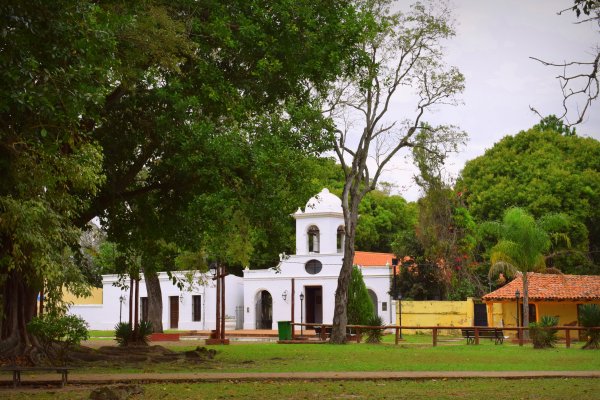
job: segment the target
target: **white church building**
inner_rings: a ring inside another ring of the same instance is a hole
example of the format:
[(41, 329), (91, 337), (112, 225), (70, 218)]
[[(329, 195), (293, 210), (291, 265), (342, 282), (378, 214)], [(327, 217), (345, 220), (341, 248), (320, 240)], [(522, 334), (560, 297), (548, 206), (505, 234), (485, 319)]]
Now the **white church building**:
[[(277, 329), (277, 321), (291, 321), (309, 323), (332, 323), (334, 308), (334, 296), (342, 263), (344, 247), (344, 223), (341, 199), (324, 189), (308, 201), (304, 210), (299, 209), (292, 215), (296, 221), (296, 255), (282, 255), (278, 265), (268, 269), (258, 270), (245, 269), (242, 277), (230, 275), (226, 277), (226, 329)], [(216, 290), (209, 274), (196, 274), (195, 285), (182, 290), (173, 284), (165, 272), (159, 275), (163, 298), (163, 329), (208, 330), (215, 328), (216, 315)], [(103, 276), (103, 287), (93, 301), (75, 300), (69, 311), (87, 321), (91, 329), (112, 330), (119, 320), (127, 321), (129, 309), (128, 292), (115, 285), (118, 277), (114, 275)], [(360, 267), (376, 313), (388, 324), (395, 324), (395, 303), (389, 294), (393, 255), (386, 253), (357, 252), (353, 263)], [(140, 281), (140, 303), (138, 311), (142, 320), (147, 312), (146, 282)], [(177, 276), (182, 277), (186, 273), (180, 272)]]

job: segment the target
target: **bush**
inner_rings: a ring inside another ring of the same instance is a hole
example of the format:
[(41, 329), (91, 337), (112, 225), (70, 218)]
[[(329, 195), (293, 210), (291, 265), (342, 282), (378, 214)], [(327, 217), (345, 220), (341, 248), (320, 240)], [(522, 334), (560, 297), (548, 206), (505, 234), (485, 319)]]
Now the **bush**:
[(27, 324), (27, 329), (39, 342), (42, 351), (52, 365), (59, 363), (65, 366), (67, 353), (70, 347), (77, 345), (83, 340), (89, 339), (88, 326), (86, 322), (78, 316), (70, 315), (62, 315), (54, 313), (50, 313), (39, 317), (35, 317)]
[[(581, 325), (587, 328), (596, 327), (600, 327), (600, 307), (596, 304), (585, 304), (580, 309), (579, 317)], [(585, 349), (600, 349), (600, 330), (591, 330), (589, 329), (585, 331), (587, 337), (587, 341), (582, 348)]]
[(558, 325), (558, 317), (552, 316), (542, 316), (542, 317), (539, 323), (534, 322), (529, 324), (529, 328), (530, 336), (532, 340), (534, 348), (539, 349), (554, 347), (557, 341), (557, 329), (551, 329)]
[(151, 322), (147, 321), (141, 321), (138, 327), (137, 334), (131, 327), (131, 323), (119, 322), (115, 327), (115, 337), (117, 342), (119, 346), (140, 345), (148, 345), (149, 337), (152, 332), (152, 326)]
[[(384, 331), (384, 329), (369, 329), (366, 333), (366, 337), (365, 342), (374, 344), (381, 343)], [(384, 321), (382, 317), (377, 315), (373, 315), (367, 322), (367, 325), (372, 326), (384, 326)]]
[(353, 266), (348, 292), (347, 309), (347, 320), (349, 325), (369, 325), (369, 321), (372, 317), (374, 312), (374, 308), (367, 289), (365, 285), (361, 271), (357, 266)]

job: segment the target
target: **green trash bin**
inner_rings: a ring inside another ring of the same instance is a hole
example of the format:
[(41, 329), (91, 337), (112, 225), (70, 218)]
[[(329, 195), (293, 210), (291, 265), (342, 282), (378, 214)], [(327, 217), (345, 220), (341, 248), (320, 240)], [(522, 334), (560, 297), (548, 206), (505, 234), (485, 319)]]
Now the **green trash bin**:
[(279, 340), (290, 340), (292, 339), (291, 322), (292, 321), (278, 321), (278, 334)]

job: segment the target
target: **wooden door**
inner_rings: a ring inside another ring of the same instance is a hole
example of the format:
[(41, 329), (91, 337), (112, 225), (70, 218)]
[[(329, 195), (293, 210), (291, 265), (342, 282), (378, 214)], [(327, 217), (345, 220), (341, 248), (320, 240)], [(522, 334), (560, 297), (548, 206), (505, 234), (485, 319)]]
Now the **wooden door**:
[(474, 304), (474, 325), (477, 326), (488, 326), (487, 313), (487, 309), (486, 304)]
[(169, 297), (170, 309), (170, 329), (178, 329), (179, 311), (179, 297), (177, 296), (171, 296)]

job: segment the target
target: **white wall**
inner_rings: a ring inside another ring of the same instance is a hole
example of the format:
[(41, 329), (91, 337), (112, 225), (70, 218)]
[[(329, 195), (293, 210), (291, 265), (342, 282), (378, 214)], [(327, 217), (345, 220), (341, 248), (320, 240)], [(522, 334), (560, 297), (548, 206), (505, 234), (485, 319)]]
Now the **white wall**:
[[(166, 273), (159, 273), (159, 279), (161, 284), (163, 308), (163, 329), (170, 329), (170, 307), (169, 296), (175, 296), (179, 298), (183, 294), (183, 299), (179, 301), (179, 313), (178, 330), (208, 330), (215, 329), (216, 311), (216, 289), (213, 281), (205, 275), (199, 274), (194, 275), (195, 285), (185, 287), (183, 291), (173, 284)], [(122, 322), (127, 322), (129, 318), (129, 290), (123, 290), (113, 284), (118, 280), (118, 275), (104, 275), (103, 280), (103, 303), (99, 305), (72, 305), (69, 310), (70, 314), (78, 315), (88, 322), (90, 329), (107, 330), (112, 330), (119, 321), (120, 312)], [(243, 307), (243, 283), (242, 278), (229, 274), (226, 278), (226, 291), (225, 312), (227, 316), (236, 317), (236, 307)], [(201, 295), (202, 304), (201, 321), (192, 321), (192, 295)], [(147, 293), (144, 278), (140, 282), (140, 297), (146, 297)], [(183, 273), (177, 273), (176, 277), (183, 278)], [(120, 296), (124, 297), (124, 301), (121, 305)], [(125, 281), (129, 285), (129, 278)], [(139, 306), (141, 310), (141, 300)]]
[[(332, 324), (335, 303), (334, 294), (337, 287), (337, 281), (341, 267), (342, 255), (305, 255), (303, 256), (291, 256), (286, 260), (282, 262), (279, 273), (272, 269), (260, 270), (244, 270), (244, 304), (245, 308), (244, 329), (256, 329), (256, 312), (255, 307), (258, 294), (261, 290), (266, 290), (271, 294), (273, 301), (273, 316), (272, 329), (277, 329), (277, 321), (291, 321), (291, 308), (292, 278), (295, 278), (295, 297), (294, 318), (295, 322), (301, 322), (301, 308), (300, 293), (304, 292), (306, 286), (322, 286), (322, 301), (323, 323)], [(377, 294), (378, 302), (378, 313), (384, 320), (386, 324), (395, 324), (395, 305), (388, 294), (390, 281), (390, 267), (369, 267), (362, 270), (366, 286)], [(304, 267), (305, 263), (312, 259), (319, 259), (323, 265), (322, 271), (315, 275), (311, 275), (306, 272)], [(283, 300), (282, 295), (283, 291), (287, 291), (287, 299)], [(382, 311), (383, 303), (386, 303), (386, 311)], [(306, 313), (303, 309), (303, 321), (305, 321)], [(305, 300), (301, 305), (306, 308)]]

